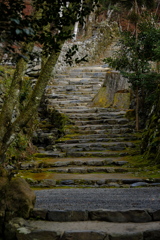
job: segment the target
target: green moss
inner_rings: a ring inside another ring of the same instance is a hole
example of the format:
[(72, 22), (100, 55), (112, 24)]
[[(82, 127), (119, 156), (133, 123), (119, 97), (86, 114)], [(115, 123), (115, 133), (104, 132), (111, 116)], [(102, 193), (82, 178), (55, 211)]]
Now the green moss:
[(93, 102), (93, 106), (100, 107), (110, 107), (112, 103), (112, 102), (109, 101), (109, 99), (107, 99), (107, 94), (106, 87), (101, 87), (97, 95), (94, 97)]
[(128, 92), (124, 93), (118, 92), (116, 94), (115, 92), (113, 103), (113, 107), (119, 109), (129, 109), (130, 105), (130, 102), (131, 96), (129, 92), (127, 93)]

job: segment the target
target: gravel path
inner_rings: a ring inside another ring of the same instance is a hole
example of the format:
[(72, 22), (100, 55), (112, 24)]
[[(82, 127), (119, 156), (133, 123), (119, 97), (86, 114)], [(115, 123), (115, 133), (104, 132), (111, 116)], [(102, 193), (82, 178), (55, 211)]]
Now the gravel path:
[(135, 188), (123, 189), (119, 188), (111, 189), (104, 188), (98, 189), (59, 189), (39, 190), (35, 191), (37, 198), (35, 207), (40, 208), (44, 208), (50, 210), (80, 210), (103, 209), (121, 210), (125, 209), (138, 208), (142, 209), (147, 208), (154, 210), (160, 209), (160, 188)]

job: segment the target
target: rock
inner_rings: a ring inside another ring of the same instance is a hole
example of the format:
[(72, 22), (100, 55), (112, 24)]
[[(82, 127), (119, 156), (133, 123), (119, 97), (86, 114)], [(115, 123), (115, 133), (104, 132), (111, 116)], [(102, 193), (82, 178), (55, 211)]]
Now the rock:
[(129, 186), (134, 187), (148, 186), (148, 183), (144, 182), (136, 182), (138, 183), (134, 183)]
[(107, 235), (103, 232), (99, 231), (68, 231), (66, 232), (65, 232), (62, 238), (62, 240), (108, 240), (108, 239)]
[(16, 217), (18, 218), (14, 218), (9, 221), (5, 224), (5, 232), (4, 230), (5, 239), (10, 240), (17, 240), (16, 237), (16, 232), (17, 228), (26, 226), (27, 224), (26, 220), (22, 219), (24, 218), (20, 218)]
[(67, 166), (71, 163), (69, 162), (63, 162), (57, 161), (59, 162), (55, 162), (54, 165), (56, 167), (60, 167)]
[(141, 181), (141, 179), (123, 179), (122, 182), (124, 184), (131, 184), (136, 183)]
[(143, 237), (143, 233), (139, 232), (141, 233), (135, 233), (131, 232), (131, 233), (116, 234), (113, 234), (109, 235), (109, 240), (144, 240)]
[(128, 163), (127, 161), (115, 161), (114, 163), (119, 166), (122, 166)]
[(87, 162), (86, 161), (86, 165), (91, 166), (103, 166), (103, 161), (96, 160), (92, 160)]
[(56, 186), (56, 180), (50, 179), (45, 179), (41, 181), (40, 185), (43, 187), (51, 187)]
[(111, 210), (113, 211), (107, 210), (94, 210), (89, 212), (89, 216), (91, 220), (103, 221), (116, 222), (122, 223), (123, 222), (147, 222), (152, 221), (152, 219), (150, 215), (146, 210), (136, 209), (129, 209), (131, 210), (121, 211), (117, 211)]
[(95, 182), (99, 185), (104, 185), (105, 184), (105, 180), (99, 180)]
[(11, 180), (6, 188), (5, 202), (6, 208), (6, 220), (8, 220), (14, 217), (17, 217), (28, 218), (31, 210), (33, 209), (35, 202), (36, 199), (35, 194), (30, 188), (29, 185), (24, 179), (20, 178), (16, 178), (12, 180)]
[(121, 186), (117, 183), (113, 183), (115, 182), (111, 183), (108, 183), (108, 187), (117, 187), (117, 188)]
[(149, 230), (145, 232), (144, 233), (144, 240), (159, 240), (160, 238), (160, 230), (158, 230), (152, 229), (154, 230)]
[(74, 180), (63, 180), (59, 183), (62, 185), (74, 185)]
[(49, 211), (47, 216), (47, 220), (51, 221), (60, 222), (77, 221), (84, 221), (88, 220), (88, 212), (86, 211), (80, 210), (74, 211), (70, 211), (57, 210), (53, 211)]
[(43, 209), (34, 208), (32, 212), (31, 213), (31, 217), (34, 218), (44, 220), (46, 220), (48, 211), (49, 210)]
[(60, 240), (60, 237), (58, 233), (57, 235), (57, 232), (50, 231), (36, 230), (32, 231), (32, 232), (27, 228), (19, 228), (18, 231), (17, 235), (16, 233), (17, 240)]
[(105, 159), (104, 161), (104, 165), (110, 165), (114, 163), (112, 159)]
[(153, 216), (153, 220), (156, 221), (160, 221), (160, 210), (156, 210), (158, 211), (154, 211), (152, 214)]

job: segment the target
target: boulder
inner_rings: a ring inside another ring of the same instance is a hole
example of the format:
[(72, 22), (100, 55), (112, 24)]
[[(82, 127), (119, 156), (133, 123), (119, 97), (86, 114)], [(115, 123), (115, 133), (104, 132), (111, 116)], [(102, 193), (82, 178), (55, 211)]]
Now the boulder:
[[(1, 236), (5, 233), (9, 234), (10, 227), (8, 227), (8, 224), (12, 219), (16, 217), (23, 218), (28, 218), (30, 215), (31, 210), (34, 208), (36, 197), (34, 193), (30, 188), (29, 185), (24, 179), (20, 178), (16, 178), (10, 179), (8, 174), (6, 170), (2, 168), (0, 168), (0, 236)], [(6, 239), (14, 239), (14, 234), (11, 233), (12, 238), (7, 237)], [(13, 231), (10, 232), (15, 232), (12, 228)]]
[(35, 193), (30, 189), (29, 185), (24, 179), (20, 178), (15, 178), (11, 180), (6, 188), (6, 197), (5, 201), (6, 205), (6, 219), (10, 219), (14, 217), (17, 217), (28, 218), (30, 214), (31, 210), (33, 210), (34, 205), (36, 200)]

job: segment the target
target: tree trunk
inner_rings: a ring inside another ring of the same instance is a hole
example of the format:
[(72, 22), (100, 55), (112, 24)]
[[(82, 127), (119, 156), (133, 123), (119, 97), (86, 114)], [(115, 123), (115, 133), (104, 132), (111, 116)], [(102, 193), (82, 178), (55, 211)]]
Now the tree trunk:
[(136, 130), (139, 131), (139, 95), (138, 90), (139, 90), (137, 86), (136, 91)]
[[(0, 144), (3, 140), (3, 138), (6, 133), (7, 129), (9, 128), (12, 123), (12, 118), (15, 107), (19, 101), (19, 97), (20, 89), (23, 77), (27, 66), (27, 61), (23, 59), (25, 58), (20, 58), (18, 61), (16, 68), (9, 91), (6, 96), (5, 102), (4, 102), (1, 114), (0, 115)], [(29, 51), (33, 48), (33, 44), (28, 44), (24, 47)]]
[[(13, 123), (6, 126), (5, 125), (5, 130), (7, 127), (7, 131), (3, 131), (1, 130), (3, 133), (3, 139), (1, 136), (0, 141), (0, 162), (4, 164), (5, 158), (5, 154), (8, 148), (17, 135), (28, 122), (34, 115), (35, 111), (36, 112), (39, 105), (44, 92), (45, 87), (46, 87), (51, 75), (54, 66), (58, 58), (59, 54), (55, 53), (55, 51), (53, 51), (42, 69), (36, 85), (29, 100), (28, 99), (28, 103), (18, 117)], [(13, 103), (10, 104), (13, 106)]]

